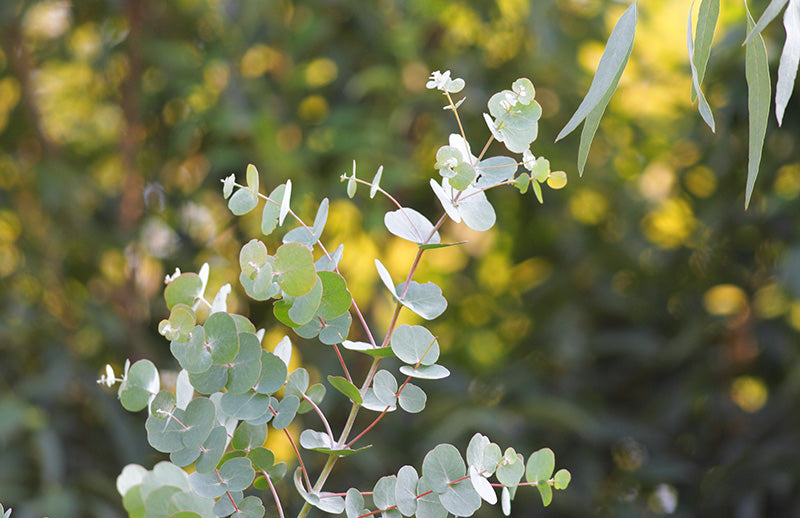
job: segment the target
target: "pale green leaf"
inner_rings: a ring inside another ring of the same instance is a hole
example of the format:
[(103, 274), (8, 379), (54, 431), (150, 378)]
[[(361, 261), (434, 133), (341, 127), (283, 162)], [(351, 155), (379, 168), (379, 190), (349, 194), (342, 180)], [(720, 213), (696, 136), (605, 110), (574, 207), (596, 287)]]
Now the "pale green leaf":
[(441, 288), (432, 282), (421, 284), (411, 280), (406, 291), (404, 282), (396, 287), (396, 294), (401, 295), (399, 302), (413, 312), (427, 320), (431, 320), (436, 318), (442, 314), (447, 308), (447, 300), (443, 297)]
[(638, 1), (634, 0), (617, 22), (607, 42), (596, 72), (589, 89), (583, 100), (569, 121), (557, 136), (556, 141), (561, 139), (573, 131), (601, 101), (607, 92), (614, 87), (614, 81), (620, 70), (625, 69), (633, 44), (637, 20)]
[(800, 0), (791, 0), (784, 14), (783, 22), (786, 33), (786, 37), (779, 65), (776, 88), (776, 116), (779, 126), (781, 125), (786, 107), (793, 92), (800, 59)]
[(419, 387), (409, 382), (403, 388), (398, 397), (398, 403), (401, 408), (407, 412), (412, 413), (418, 413), (425, 409), (427, 398), (426, 393)]
[(228, 202), (228, 207), (234, 215), (240, 216), (246, 214), (255, 209), (258, 204), (258, 197), (253, 191), (244, 188), (240, 188), (231, 196)]
[(292, 187), (291, 180), (287, 180), (281, 201), (278, 220), (278, 224), (282, 225), (286, 217), (290, 210), (290, 202)]
[(481, 498), (470, 480), (463, 480), (449, 486), (439, 497), (442, 504), (449, 512), (458, 517), (465, 517), (470, 516), (481, 507)]
[(417, 495), (416, 491), (419, 477), (416, 471), (412, 466), (405, 465), (397, 472), (397, 481), (395, 489), (395, 497), (398, 510), (405, 516), (412, 516), (416, 513), (417, 507)]
[(427, 486), (435, 492), (440, 494), (445, 492), (451, 483), (466, 475), (466, 467), (457, 448), (449, 444), (439, 444), (424, 457), (422, 467), (422, 478)]
[(330, 384), (337, 390), (347, 397), (356, 404), (362, 404), (363, 399), (359, 390), (354, 384), (343, 377), (330, 375), (327, 378)]
[[(703, 119), (713, 132), (715, 132), (715, 124), (712, 111), (702, 91), (700, 83), (701, 80), (695, 62), (695, 51), (694, 42), (692, 34), (692, 13), (690, 8), (688, 20), (686, 40), (693, 85), (693, 91), (698, 95), (698, 109)], [(704, 56), (699, 56), (696, 58), (702, 60)], [(713, 37), (713, 27), (711, 31)], [(698, 24), (701, 22), (699, 18)], [(710, 42), (709, 44), (709, 52), (710, 50)], [(707, 60), (707, 56), (704, 58)]]
[(259, 174), (255, 165), (249, 163), (246, 169), (246, 181), (248, 188), (252, 193), (257, 195), (259, 190)]
[(397, 327), (392, 335), (390, 342), (392, 350), (399, 359), (406, 363), (414, 365), (420, 363), (423, 365), (432, 365), (439, 359), (439, 346), (438, 342), (432, 334), (423, 326), (403, 324)]
[(373, 503), (378, 509), (385, 510), (396, 505), (396, 498), (395, 493), (397, 481), (397, 477), (393, 475), (382, 477), (377, 481), (373, 489)]
[(387, 212), (384, 217), (384, 223), (389, 232), (399, 237), (418, 244), (439, 243), (440, 239), (439, 233), (434, 231), (434, 226), (426, 217), (415, 210), (410, 208), (403, 208), (393, 211)]
[[(771, 96), (771, 88), (766, 46), (760, 33), (757, 37), (752, 38), (746, 46), (746, 78), (748, 86), (749, 132), (748, 171), (745, 198), (745, 208), (748, 207), (758, 173), (768, 121)], [(746, 5), (748, 28), (753, 29), (753, 20)]]
[(749, 44), (758, 35), (760, 35), (761, 31), (777, 16), (789, 0), (772, 0), (762, 14), (758, 21), (754, 26), (752, 23), (752, 19), (745, 1), (745, 6), (747, 11), (748, 25), (748, 34), (742, 46)]
[(529, 458), (526, 465), (526, 470), (525, 477), (527, 482), (531, 482), (546, 481), (550, 479), (553, 473), (555, 462), (555, 457), (553, 451), (548, 448), (543, 448), (533, 453)]
[[(702, 85), (712, 44), (715, 30), (718, 21), (720, 8), (720, 0), (702, 0), (698, 12), (698, 19), (695, 30), (694, 50), (690, 54), (690, 60), (697, 72), (697, 82)], [(696, 91), (693, 85), (691, 101), (694, 102), (696, 97)]]

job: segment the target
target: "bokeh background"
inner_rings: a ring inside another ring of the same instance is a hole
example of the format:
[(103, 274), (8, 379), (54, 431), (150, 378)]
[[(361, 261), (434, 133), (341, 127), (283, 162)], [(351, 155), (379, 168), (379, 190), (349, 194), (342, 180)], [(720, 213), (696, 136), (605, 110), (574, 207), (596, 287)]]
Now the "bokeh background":
[[(724, 3), (704, 88), (718, 122), (713, 136), (691, 106), (685, 36), (689, 2), (643, 1), (633, 56), (598, 131), (583, 178), (576, 176), (577, 134), (553, 145), (554, 137), (581, 101), (612, 26), (627, 4), (601, 0), (375, 0), (172, 0), (9, 1), (0, 6), (0, 500), (18, 518), (123, 517), (114, 479), (127, 462), (151, 466), (162, 458), (147, 446), (143, 415), (124, 412), (112, 392), (94, 383), (108, 362), (119, 372), (125, 359), (151, 358), (167, 373), (176, 366), (156, 325), (167, 313), (161, 294), (165, 274), (211, 263), (211, 291), (238, 276), (237, 249), (258, 232), (258, 218), (234, 219), (223, 204), (219, 180), (252, 162), (260, 168), (262, 191), (292, 178), (294, 208), (309, 218), (324, 195), (333, 200), (325, 241), (330, 248), (345, 243), (344, 273), (377, 332), (385, 328), (390, 305), (371, 263), (378, 256), (398, 278), (414, 251), (381, 227), (386, 200), (369, 200), (363, 188), (349, 201), (338, 178), (356, 159), (360, 176), (368, 179), (383, 164), (383, 185), (405, 204), (435, 218), (441, 211), (428, 188), (436, 150), (457, 127), (438, 94), (424, 88), (431, 71), (449, 69), (467, 82), (461, 114), (474, 150), (489, 137), (481, 116), (489, 96), (523, 75), (533, 80), (544, 112), (534, 150), (570, 176), (565, 190), (545, 190), (545, 205), (510, 188), (490, 193), (500, 218), (494, 231), (478, 235), (447, 225), (446, 239), (469, 239), (467, 246), (429, 253), (418, 278), (442, 285), (450, 308), (433, 326), (453, 376), (427, 385), (429, 406), (420, 416), (389, 415), (370, 437), (373, 449), (339, 464), (328, 489), (371, 488), (374, 481), (408, 463), (419, 466), (425, 452), (441, 441), (463, 447), (476, 430), (525, 454), (547, 445), (573, 474), (572, 485), (543, 510), (535, 490), (519, 490), (514, 516), (603, 517), (671, 516), (793, 517), (800, 513), (800, 107), (797, 90), (780, 129), (770, 120), (761, 172), (749, 211), (743, 209), (747, 143), (743, 5)], [(229, 304), (268, 330), (263, 345), (269, 349), (285, 334), (265, 307), (250, 306), (236, 283)], [(296, 359), (318, 377), (337, 368), (331, 350), (297, 339)], [(774, 78), (785, 33), (776, 21), (765, 32)], [(341, 401), (331, 392), (324, 406), (341, 415)], [(291, 508), (293, 488), (283, 485), (284, 504)], [(483, 508), (480, 517), (501, 516), (498, 508)], [(752, 1), (756, 17), (768, 2)]]

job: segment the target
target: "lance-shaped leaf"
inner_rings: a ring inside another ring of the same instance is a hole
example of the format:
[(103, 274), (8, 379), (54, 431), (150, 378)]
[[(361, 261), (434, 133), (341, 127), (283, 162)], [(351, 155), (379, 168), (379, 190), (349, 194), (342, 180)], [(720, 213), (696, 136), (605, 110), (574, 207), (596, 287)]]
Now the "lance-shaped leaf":
[[(743, 45), (744, 46), (750, 43), (755, 37), (760, 35), (761, 31), (777, 16), (789, 0), (772, 0), (763, 13), (755, 25), (748, 23), (748, 33)], [(752, 20), (748, 10), (748, 21)]]
[[(701, 79), (695, 61), (695, 51), (694, 40), (692, 34), (692, 13), (690, 7), (687, 30), (687, 47), (692, 78), (693, 92), (697, 94), (698, 98), (698, 109), (703, 119), (713, 132), (715, 132), (715, 123), (711, 109), (702, 91), (700, 83)], [(701, 17), (698, 20), (698, 33), (700, 30)], [(703, 60), (702, 55), (696, 58)], [(713, 27), (711, 33), (713, 37)], [(709, 52), (710, 50), (710, 42), (709, 44)], [(707, 55), (705, 58), (707, 62)]]
[(625, 69), (633, 44), (637, 20), (637, 1), (634, 1), (622, 15), (615, 26), (608, 40), (588, 92), (574, 114), (558, 135), (556, 141), (561, 139), (573, 131), (592, 111), (602, 100), (609, 90), (613, 92), (616, 86), (615, 81), (620, 71)]
[(329, 382), (334, 388), (356, 404), (362, 404), (363, 399), (359, 390), (354, 384), (343, 377), (329, 375), (327, 378)]
[(781, 125), (786, 107), (792, 94), (800, 60), (800, 0), (790, 0), (784, 15), (783, 23), (786, 33), (786, 38), (780, 60), (776, 88), (776, 116), (779, 126)]
[[(771, 96), (771, 88), (766, 47), (762, 35), (755, 36), (746, 44), (746, 78), (748, 86), (749, 136), (748, 170), (745, 200), (745, 208), (748, 207), (759, 169), (768, 120)], [(752, 30), (753, 20), (745, 3), (748, 27)]]
[[(698, 12), (698, 19), (695, 31), (694, 49), (690, 53), (690, 60), (697, 72), (697, 79), (699, 84), (702, 84), (704, 77), (708, 60), (719, 15), (720, 7), (720, 0), (702, 0)], [(694, 102), (696, 98), (696, 91), (693, 84), (691, 100)]]

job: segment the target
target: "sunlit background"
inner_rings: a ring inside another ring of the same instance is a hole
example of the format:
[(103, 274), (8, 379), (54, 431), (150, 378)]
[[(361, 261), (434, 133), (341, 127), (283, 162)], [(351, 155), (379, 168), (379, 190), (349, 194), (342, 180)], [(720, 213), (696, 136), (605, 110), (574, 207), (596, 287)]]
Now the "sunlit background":
[[(542, 510), (536, 491), (518, 491), (514, 516), (797, 516), (800, 511), (800, 205), (799, 93), (789, 104), (782, 129), (771, 118), (760, 175), (749, 211), (743, 211), (747, 145), (747, 101), (744, 74), (744, 7), (724, 1), (704, 88), (717, 120), (717, 135), (710, 133), (691, 104), (685, 30), (690, 2), (643, 1), (632, 58), (599, 128), (582, 179), (576, 169), (578, 135), (552, 143), (588, 88), (606, 38), (628, 3), (592, 0), (399, 1), (154, 0), (9, 1), (0, 6), (0, 501), (19, 518), (123, 517), (113, 480), (132, 461), (149, 467), (162, 458), (147, 446), (143, 415), (126, 414), (111, 392), (94, 383), (107, 362), (120, 372), (125, 359), (151, 358), (166, 371), (177, 367), (156, 327), (167, 311), (161, 295), (166, 274), (211, 264), (210, 293), (238, 277), (238, 250), (260, 231), (258, 214), (233, 219), (221, 195), (220, 179), (253, 163), (261, 170), (262, 192), (292, 178), (294, 210), (311, 219), (321, 198), (331, 198), (325, 245), (346, 245), (342, 271), (376, 332), (384, 332), (394, 306), (379, 284), (372, 259), (379, 257), (396, 279), (408, 269), (417, 248), (384, 232), (382, 220), (391, 205), (360, 190), (350, 201), (338, 177), (356, 160), (359, 176), (369, 179), (383, 164), (383, 185), (401, 201), (434, 219), (441, 211), (428, 187), (437, 150), (458, 127), (437, 93), (424, 89), (430, 72), (449, 69), (468, 83), (460, 113), (474, 151), (490, 136), (481, 117), (489, 96), (521, 76), (531, 78), (544, 111), (533, 152), (570, 176), (566, 189), (545, 191), (544, 204), (511, 188), (489, 194), (499, 214), (495, 230), (481, 234), (446, 224), (443, 241), (468, 241), (466, 245), (429, 252), (416, 278), (441, 284), (450, 307), (432, 326), (453, 376), (427, 385), (429, 406), (421, 416), (389, 415), (368, 440), (374, 448), (338, 465), (329, 489), (370, 488), (378, 478), (406, 464), (420, 465), (424, 453), (442, 441), (464, 448), (474, 431), (526, 454), (548, 445), (573, 476), (571, 487)], [(263, 345), (270, 350), (287, 332), (266, 307), (250, 304), (236, 283), (228, 305), (267, 329)], [(336, 368), (335, 357), (317, 343), (295, 339), (297, 362), (319, 379)], [(777, 21), (765, 31), (773, 78), (785, 33)], [(341, 426), (344, 403), (331, 392), (323, 405)], [(292, 458), (274, 434), (267, 441), (290, 463)], [(484, 508), (479, 517), (501, 516), (498, 508)], [(759, 15), (768, 2), (752, 1), (750, 8)], [(294, 488), (281, 486), (291, 509)], [(495, 143), (488, 153), (507, 152)]]

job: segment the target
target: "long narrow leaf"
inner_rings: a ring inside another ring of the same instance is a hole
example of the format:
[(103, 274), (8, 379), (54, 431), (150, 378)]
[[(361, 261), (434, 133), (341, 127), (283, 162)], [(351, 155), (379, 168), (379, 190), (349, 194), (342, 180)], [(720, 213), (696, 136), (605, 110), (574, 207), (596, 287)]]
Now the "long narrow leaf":
[[(763, 13), (753, 28), (748, 25), (748, 35), (742, 45), (748, 45), (756, 35), (760, 35), (761, 31), (779, 14), (783, 7), (787, 4), (788, 0), (772, 0)], [(747, 18), (750, 19), (749, 13)]]
[(581, 103), (569, 121), (557, 136), (556, 141), (561, 139), (573, 131), (601, 101), (610, 88), (612, 92), (616, 85), (614, 81), (619, 71), (625, 68), (633, 43), (637, 20), (637, 0), (633, 1), (617, 22), (608, 40), (589, 90)]
[(601, 100), (592, 110), (586, 118), (582, 129), (578, 155), (578, 166), (579, 176), (582, 176), (590, 148), (592, 142), (600, 121), (609, 101), (617, 87), (620, 78), (623, 72), (623, 68), (620, 68), (611, 86)]
[[(697, 82), (702, 85), (709, 57), (716, 26), (718, 21), (720, 8), (720, 0), (702, 0), (699, 8), (696, 28), (695, 33), (694, 50), (691, 54), (691, 60), (697, 71)], [(696, 96), (696, 91), (693, 84), (691, 101), (694, 103)]]
[(800, 60), (800, 0), (791, 0), (785, 12), (783, 21), (786, 33), (786, 38), (779, 65), (776, 88), (776, 116), (779, 126), (781, 125), (785, 109), (792, 94)]
[(693, 58), (695, 49), (692, 34), (692, 13), (690, 7), (687, 30), (687, 46), (694, 90), (697, 94), (698, 98), (698, 109), (703, 119), (713, 132), (715, 132), (715, 123), (711, 109), (703, 93), (700, 85), (699, 74)]
[[(771, 94), (771, 88), (766, 47), (762, 36), (760, 34), (746, 45), (746, 78), (748, 86), (749, 132), (749, 147), (748, 170), (745, 200), (745, 208), (748, 207), (759, 168), (769, 114)], [(745, 3), (748, 25), (748, 29), (752, 29), (754, 22)]]

